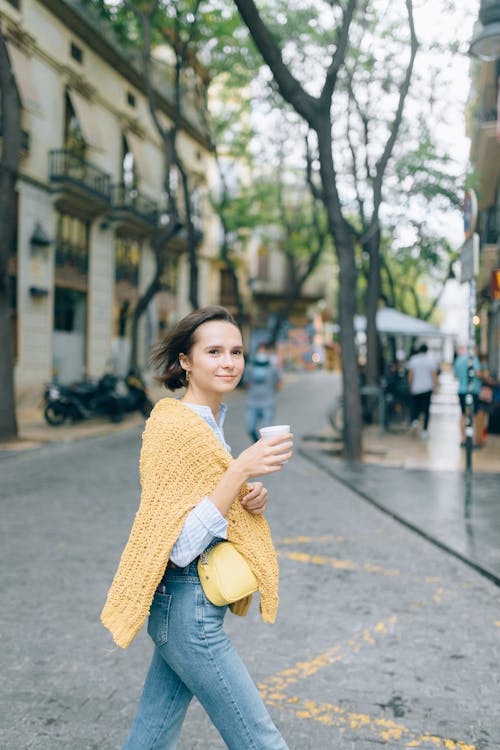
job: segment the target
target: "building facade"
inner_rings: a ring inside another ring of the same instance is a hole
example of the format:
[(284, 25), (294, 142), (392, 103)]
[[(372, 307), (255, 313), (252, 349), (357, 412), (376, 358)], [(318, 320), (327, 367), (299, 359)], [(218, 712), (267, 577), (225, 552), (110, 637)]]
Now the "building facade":
[[(155, 262), (150, 240), (166, 220), (163, 146), (149, 110), (139, 61), (119, 44), (112, 31), (79, 0), (0, 0), (0, 19), (22, 103), (23, 148), (17, 190), (17, 238), (10, 257), (11, 303), (16, 353), (16, 387), (19, 400), (38, 400), (43, 383), (57, 375), (62, 382), (101, 375), (108, 368), (124, 373), (129, 363), (131, 311), (152, 278)], [(216, 261), (218, 233), (217, 222), (210, 209), (207, 177), (212, 170), (213, 155), (202, 111), (205, 99), (201, 97), (198, 72), (193, 69), (183, 88), (182, 120), (177, 142), (179, 153), (189, 172), (196, 226), (202, 237), (199, 249), (199, 304), (219, 301), (220, 269)], [(139, 364), (146, 366), (150, 348), (166, 327), (189, 310), (186, 241), (181, 231), (172, 246), (162, 292), (157, 294), (141, 319)], [(154, 83), (160, 120), (167, 128), (173, 115), (174, 90), (172, 66), (162, 58), (154, 61)]]
[(495, 61), (475, 61), (472, 72), (473, 76), (471, 96), (469, 133), (471, 140), (470, 158), (478, 177), (478, 204), (479, 208), (478, 229), (480, 240), (480, 250), (479, 273), (477, 282), (478, 300), (478, 312), (481, 323), (481, 349), (489, 353), (489, 363), (490, 371), (500, 378), (500, 123), (498, 107), (500, 94), (500, 59)]

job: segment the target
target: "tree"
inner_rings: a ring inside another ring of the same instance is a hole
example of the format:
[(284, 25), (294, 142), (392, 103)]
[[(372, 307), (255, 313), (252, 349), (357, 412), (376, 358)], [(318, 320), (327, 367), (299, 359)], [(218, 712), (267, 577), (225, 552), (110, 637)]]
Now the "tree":
[(2, 390), (2, 397), (0, 407), (0, 440), (11, 440), (17, 437), (17, 426), (15, 402), (14, 371), (14, 353), (11, 318), (8, 266), (9, 255), (12, 248), (16, 230), (16, 182), (18, 177), (21, 142), (21, 102), (14, 74), (12, 70), (5, 40), (0, 26), (0, 120), (2, 128), (2, 150), (0, 164), (0, 353), (0, 383)]
[[(350, 47), (346, 63), (348, 104), (348, 116), (346, 120), (346, 139), (351, 159), (349, 171), (352, 176), (357, 208), (355, 223), (359, 228), (358, 239), (367, 262), (367, 279), (365, 300), (367, 347), (366, 380), (369, 385), (378, 384), (380, 374), (376, 314), (381, 292), (381, 227), (380, 214), (387, 171), (403, 121), (404, 106), (409, 93), (418, 46), (411, 2), (406, 2), (410, 35), (410, 52), (407, 62), (404, 57), (405, 38), (401, 39), (400, 28), (393, 16), (386, 10), (382, 17), (374, 10), (363, 26), (364, 43)], [(381, 104), (386, 94), (397, 95), (397, 105), (384, 116)]]
[[(247, 236), (252, 234), (261, 236), (263, 241), (282, 253), (285, 259), (284, 300), (275, 310), (275, 316), (270, 336), (271, 343), (275, 344), (284, 321), (288, 320), (297, 303), (306, 282), (318, 265), (324, 253), (330, 246), (330, 240), (326, 224), (323, 205), (310, 192), (308, 168), (286, 163), (289, 151), (296, 152), (290, 146), (295, 134), (282, 105), (280, 111), (280, 123), (275, 134), (268, 139), (272, 145), (263, 158), (254, 157), (250, 164), (248, 155), (256, 138), (256, 133), (249, 133), (241, 151), (231, 150), (235, 164), (244, 161), (247, 169), (247, 185), (239, 185), (230, 192), (223, 170), (221, 180), (223, 187), (221, 200), (213, 202), (225, 231), (220, 254), (228, 264), (234, 264), (234, 258), (227, 251), (231, 244), (236, 246), (244, 243)], [(303, 145), (299, 141), (298, 150)]]
[[(328, 13), (335, 27), (333, 42), (328, 45), (329, 59), (319, 94), (311, 94), (294, 74), (291, 63), (286, 63), (277, 36), (277, 29), (264, 21), (253, 0), (235, 0), (236, 5), (257, 47), (272, 73), (275, 82), (282, 96), (308, 124), (317, 141), (321, 187), (318, 191), (326, 209), (329, 230), (339, 259), (339, 316), (346, 419), (345, 420), (344, 453), (350, 459), (360, 459), (362, 448), (360, 395), (354, 335), (355, 294), (357, 272), (354, 246), (360, 234), (349, 219), (340, 196), (340, 181), (334, 157), (332, 128), (336, 112), (332, 109), (333, 97), (338, 85), (339, 77), (345, 65), (350, 33), (358, 0), (347, 0), (344, 6), (330, 4)], [(369, 225), (363, 235), (365, 243), (375, 237), (378, 229), (378, 210), (374, 209)], [(412, 1), (406, 0), (410, 29), (412, 55), (413, 50)], [(386, 155), (385, 150), (380, 162), (380, 175), (384, 172)], [(305, 44), (302, 48), (302, 59), (308, 59)], [(388, 140), (387, 149), (392, 145)], [(361, 10), (366, 12), (366, 4)]]

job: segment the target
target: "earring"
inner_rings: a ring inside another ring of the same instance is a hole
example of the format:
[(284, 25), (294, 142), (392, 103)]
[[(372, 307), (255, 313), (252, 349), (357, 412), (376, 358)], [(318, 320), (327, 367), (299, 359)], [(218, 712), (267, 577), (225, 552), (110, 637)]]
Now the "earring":
[(190, 372), (189, 370), (185, 370), (185, 377), (186, 383), (189, 383), (190, 379)]

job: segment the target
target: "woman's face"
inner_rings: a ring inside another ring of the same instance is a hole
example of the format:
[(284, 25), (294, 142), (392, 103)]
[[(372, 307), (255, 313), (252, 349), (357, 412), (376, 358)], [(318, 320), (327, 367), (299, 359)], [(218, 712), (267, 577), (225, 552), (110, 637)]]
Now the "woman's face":
[(242, 376), (244, 368), (244, 360), (241, 333), (237, 327), (226, 321), (209, 321), (201, 325), (196, 329), (193, 346), (189, 355), (181, 354), (179, 358), (181, 364), (189, 373), (189, 389), (195, 394), (202, 395), (208, 398), (230, 392), (235, 388)]

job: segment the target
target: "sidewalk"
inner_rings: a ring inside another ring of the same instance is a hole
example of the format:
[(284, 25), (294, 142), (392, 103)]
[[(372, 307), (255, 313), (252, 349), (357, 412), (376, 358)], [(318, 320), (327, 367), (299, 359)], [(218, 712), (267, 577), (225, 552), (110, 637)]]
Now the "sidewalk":
[(320, 433), (321, 442), (308, 439), (300, 447), (301, 454), (339, 480), (370, 503), (473, 567), (500, 586), (500, 435), (488, 435), (487, 446), (472, 453), (473, 466), (471, 518), (465, 520), (465, 450), (460, 448), (459, 423), (460, 416), (455, 381), (449, 373), (441, 375), (439, 393), (433, 397), (428, 441), (422, 441), (418, 436), (381, 434), (378, 427), (370, 426), (364, 430), (364, 451), (363, 462), (350, 463), (341, 459), (338, 443), (324, 441), (333, 433), (327, 426)]
[[(0, 457), (9, 455), (14, 452), (36, 449), (45, 444), (74, 441), (123, 431), (144, 423), (144, 417), (138, 412), (126, 414), (122, 422), (112, 423), (108, 418), (96, 417), (55, 427), (48, 424), (45, 420), (43, 414), (43, 406), (37, 408), (31, 407), (18, 407), (17, 416), (19, 440), (6, 443), (0, 442)], [(149, 387), (149, 394), (154, 402), (168, 395), (166, 391), (157, 386)]]

